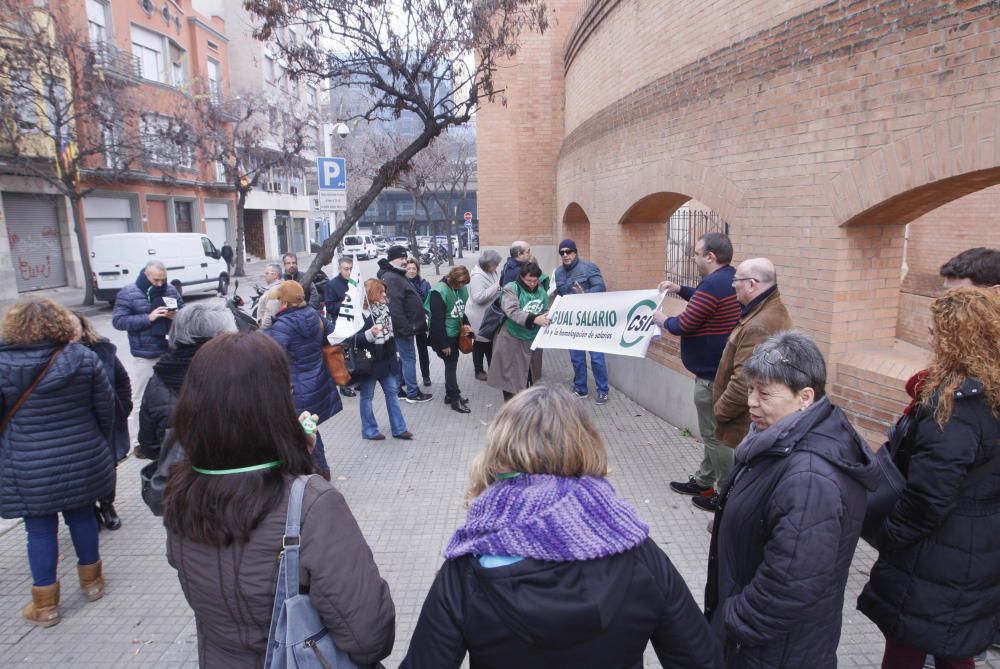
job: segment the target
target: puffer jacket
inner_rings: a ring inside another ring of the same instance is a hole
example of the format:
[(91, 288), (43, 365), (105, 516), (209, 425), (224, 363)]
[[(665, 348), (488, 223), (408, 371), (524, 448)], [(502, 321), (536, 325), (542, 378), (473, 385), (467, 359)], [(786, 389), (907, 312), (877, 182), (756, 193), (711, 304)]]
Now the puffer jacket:
[(172, 414), (180, 392), (183, 381), (194, 355), (207, 339), (196, 344), (187, 345), (180, 344), (163, 356), (154, 366), (153, 373), (145, 389), (140, 408), (138, 442), (144, 454), (156, 460), (167, 431), (172, 425)]
[(859, 598), (858, 607), (889, 638), (944, 657), (971, 657), (986, 649), (1000, 628), (1000, 472), (978, 477), (969, 485), (963, 484), (969, 474), (1000, 454), (1000, 425), (984, 399), (982, 383), (968, 378), (955, 392), (952, 416), (942, 429), (935, 423), (933, 409), (918, 405), (913, 439), (907, 439), (896, 460), (907, 481), (902, 495), (884, 522), (878, 538), (880, 552), (869, 581)]
[[(46, 515), (87, 506), (111, 494), (114, 489), (114, 458), (108, 439), (113, 427), (115, 394), (97, 354), (78, 343), (70, 343), (60, 352), (51, 367), (0, 435), (0, 517), (11, 518)], [(45, 367), (56, 344), (31, 345), (0, 345), (0, 417), (5, 416)]]
[[(168, 346), (167, 337), (153, 333), (153, 324), (149, 320), (148, 316), (155, 308), (152, 303), (137, 285), (131, 284), (120, 289), (117, 295), (113, 311), (112, 324), (115, 329), (127, 331), (130, 351), (134, 357), (157, 358), (166, 353)], [(166, 284), (165, 296), (177, 299), (178, 308), (183, 307), (183, 301), (180, 295), (172, 285)], [(156, 319), (162, 321), (168, 319)]]
[(130, 439), (128, 429), (128, 419), (133, 407), (131, 382), (128, 374), (116, 353), (118, 348), (104, 337), (102, 340), (88, 347), (100, 358), (106, 376), (113, 384), (115, 396), (113, 426), (113, 432), (110, 440), (116, 461), (120, 460), (127, 456), (130, 449)]
[[(219, 547), (196, 543), (169, 532), (167, 539), (167, 560), (175, 568), (186, 599), (195, 612), (200, 666), (216, 669), (263, 667), (287, 509), (287, 496), (291, 486), (289, 477), (283, 501), (267, 514), (245, 543)], [(304, 493), (300, 542), (300, 582), (337, 646), (361, 665), (373, 664), (389, 655), (394, 642), (395, 612), (388, 585), (380, 575), (370, 549), (341, 493), (318, 476), (311, 476)]]
[(599, 268), (592, 262), (578, 257), (569, 267), (559, 264), (554, 273), (554, 279), (556, 283), (556, 294), (561, 295), (575, 294), (574, 284), (579, 283), (585, 293), (606, 292), (606, 286)]
[(339, 394), (327, 369), (322, 352), (322, 345), (332, 330), (331, 326), (309, 306), (287, 308), (278, 312), (266, 333), (281, 345), (288, 355), (293, 387), (292, 394), (296, 412), (308, 411), (319, 416), (319, 422), (323, 422), (342, 410), (342, 405)]
[(867, 491), (876, 488), (880, 474), (872, 451), (848, 422), (843, 412), (824, 397), (804, 412), (797, 412), (763, 431), (753, 432), (736, 449), (736, 465), (721, 487), (722, 508), (715, 518), (709, 558), (704, 612), (724, 649), (728, 669), (828, 669), (836, 666), (846, 582), (865, 513)]

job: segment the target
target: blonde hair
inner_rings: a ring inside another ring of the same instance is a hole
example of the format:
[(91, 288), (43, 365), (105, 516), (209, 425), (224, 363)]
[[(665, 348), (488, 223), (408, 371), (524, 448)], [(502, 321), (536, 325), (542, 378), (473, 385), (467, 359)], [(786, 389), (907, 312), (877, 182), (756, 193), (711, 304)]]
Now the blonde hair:
[(80, 323), (81, 333), (81, 343), (91, 345), (100, 343), (103, 339), (102, 335), (97, 331), (90, 319), (83, 314), (77, 311), (71, 312)]
[(977, 378), (982, 384), (986, 401), (995, 415), (1000, 414), (1000, 297), (992, 288), (962, 287), (950, 290), (932, 303), (931, 311), (934, 327), (933, 356), (921, 397), (922, 403), (929, 408), (933, 408), (936, 421), (942, 429), (951, 416), (954, 402), (954, 392), (968, 378)]
[(517, 394), (500, 409), (487, 429), (485, 449), (474, 459), (470, 472), (470, 487), (466, 495), (467, 505), (501, 475), (514, 473), (531, 474), (545, 474), (569, 477), (591, 476), (604, 477), (608, 470), (607, 452), (596, 425), (582, 401), (564, 388), (536, 385)]
[(74, 315), (65, 307), (45, 297), (33, 296), (21, 297), (7, 312), (0, 326), (0, 337), (6, 344), (36, 344), (45, 342), (60, 343), (69, 343), (75, 336)]

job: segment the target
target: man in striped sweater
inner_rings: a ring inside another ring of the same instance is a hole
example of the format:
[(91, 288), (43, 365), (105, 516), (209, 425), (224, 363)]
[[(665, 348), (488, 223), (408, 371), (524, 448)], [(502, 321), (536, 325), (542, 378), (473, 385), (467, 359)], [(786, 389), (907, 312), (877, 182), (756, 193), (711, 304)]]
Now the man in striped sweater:
[(732, 468), (734, 451), (715, 437), (716, 423), (713, 408), (713, 384), (722, 354), (730, 334), (740, 318), (741, 309), (732, 282), (736, 270), (730, 266), (734, 248), (724, 233), (708, 232), (697, 240), (692, 258), (702, 279), (696, 289), (667, 281), (659, 283), (659, 290), (678, 294), (689, 303), (679, 316), (667, 318), (661, 311), (654, 314), (655, 321), (664, 331), (680, 336), (681, 363), (695, 376), (694, 400), (704, 447), (704, 456), (698, 471), (685, 482), (670, 482), (671, 489), (680, 494), (691, 495), (696, 506), (713, 498), (717, 487)]

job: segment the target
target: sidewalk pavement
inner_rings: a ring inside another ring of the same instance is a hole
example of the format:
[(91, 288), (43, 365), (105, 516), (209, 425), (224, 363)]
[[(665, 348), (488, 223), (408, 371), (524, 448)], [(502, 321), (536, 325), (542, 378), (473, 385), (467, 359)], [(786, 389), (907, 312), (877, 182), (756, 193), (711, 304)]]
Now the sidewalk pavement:
[[(397, 612), (396, 644), (386, 666), (396, 668), (404, 656), (424, 598), (442, 559), (441, 554), (452, 532), (464, 519), (463, 501), (469, 463), (484, 442), (486, 426), (502, 402), (499, 392), (474, 379), (470, 356), (460, 357), (459, 381), (473, 411), (468, 416), (452, 412), (443, 402), (443, 364), (431, 355), (434, 401), (419, 405), (402, 405), (414, 442), (361, 440), (357, 398), (344, 398), (344, 410), (321, 426), (335, 485), (343, 492), (391, 589)], [(166, 562), (163, 522), (151, 515), (139, 497), (139, 470), (145, 462), (130, 458), (120, 465), (117, 507), (124, 523), (120, 531), (101, 533), (101, 552), (108, 584), (105, 598), (88, 604), (76, 585), (74, 551), (65, 525), (60, 528), (62, 599), (62, 622), (49, 630), (37, 628), (22, 621), (19, 609), (28, 601), (31, 583), (22, 528), (14, 527), (0, 536), (0, 667), (197, 667), (197, 649), (193, 617), (181, 591), (174, 571)], [(609, 448), (614, 485), (650, 526), (652, 535), (675, 564), (700, 604), (704, 588), (709, 538), (706, 528), (711, 515), (693, 508), (688, 498), (669, 492), (667, 481), (683, 479), (699, 465), (703, 446), (613, 390), (608, 405), (596, 406), (593, 392), (587, 401)], [(875, 552), (862, 542), (858, 548), (847, 586), (839, 660), (842, 667), (879, 667), (883, 640), (877, 628), (855, 610), (855, 602), (874, 560)], [(545, 382), (568, 382), (570, 365), (565, 351), (548, 351), (545, 358)], [(384, 427), (388, 424), (383, 402), (375, 398), (376, 417)], [(652, 650), (646, 650), (646, 667), (660, 667)], [(1000, 655), (993, 652), (986, 666), (1000, 667)]]

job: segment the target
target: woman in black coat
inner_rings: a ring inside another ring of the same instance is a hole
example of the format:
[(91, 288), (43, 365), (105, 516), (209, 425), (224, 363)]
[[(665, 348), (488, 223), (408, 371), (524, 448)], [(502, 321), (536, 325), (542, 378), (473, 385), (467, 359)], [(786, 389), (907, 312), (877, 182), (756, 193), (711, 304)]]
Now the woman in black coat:
[(577, 669), (642, 669), (644, 651), (650, 643), (664, 667), (683, 669), (721, 669), (721, 652), (685, 583), (663, 550), (648, 535), (648, 528), (629, 503), (617, 495), (609, 480), (606, 448), (587, 407), (565, 387), (532, 386), (503, 405), (486, 432), (486, 447), (472, 465), (466, 524), (455, 532), (445, 552), (445, 560), (424, 603), (402, 669), (458, 669), (468, 653), (470, 666), (479, 669), (548, 669), (556, 666)]
[(96, 501), (110, 495), (114, 488), (114, 456), (107, 440), (113, 429), (114, 392), (97, 355), (79, 343), (71, 343), (75, 333), (73, 313), (46, 298), (24, 297), (7, 311), (0, 326), (0, 458), (0, 517), (23, 518), (27, 537), (27, 553), (33, 581), (32, 600), (21, 612), (26, 621), (45, 627), (59, 623), (60, 584), (57, 580), (59, 513), (63, 515), (72, 537), (81, 589), (89, 602), (104, 595), (104, 581), (99, 551), (98, 528), (93, 508)]
[(883, 523), (877, 539), (880, 554), (858, 602), (859, 609), (877, 624), (887, 639), (882, 667), (897, 669), (923, 666), (925, 654), (935, 655), (937, 668), (972, 669), (975, 655), (988, 647), (1000, 626), (1000, 421), (1000, 297), (993, 290), (969, 287), (953, 289), (932, 304), (933, 335), (930, 343), (933, 359), (916, 408), (915, 422), (894, 457), (907, 483), (897, 503)]
[(849, 424), (843, 412), (825, 397), (826, 370), (822, 355), (812, 340), (800, 332), (788, 331), (776, 334), (757, 346), (742, 370), (749, 386), (748, 405), (752, 424), (750, 433), (736, 448), (735, 467), (722, 484), (709, 555), (705, 613), (724, 648), (728, 669), (831, 669), (836, 667), (845, 587), (865, 512), (867, 490), (876, 488), (879, 473), (870, 448)]
[[(117, 355), (117, 347), (105, 337), (101, 336), (88, 318), (79, 312), (73, 312), (76, 322), (74, 341), (78, 341), (95, 353), (101, 361), (106, 375), (113, 386), (115, 395), (113, 425), (113, 430), (110, 440), (115, 459), (115, 466), (128, 455), (130, 444), (128, 428), (128, 418), (132, 410), (132, 390), (129, 375)], [(95, 507), (95, 512), (99, 524), (110, 530), (118, 530), (121, 526), (121, 521), (114, 506), (115, 489), (110, 496), (100, 499)]]

